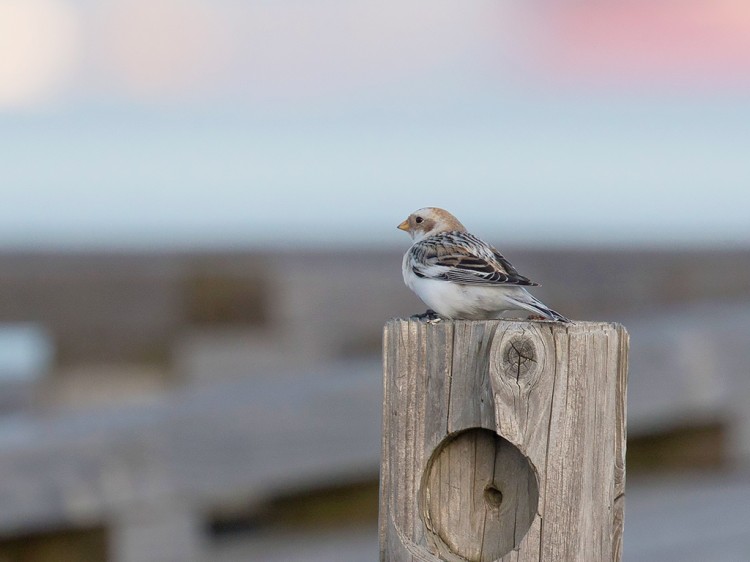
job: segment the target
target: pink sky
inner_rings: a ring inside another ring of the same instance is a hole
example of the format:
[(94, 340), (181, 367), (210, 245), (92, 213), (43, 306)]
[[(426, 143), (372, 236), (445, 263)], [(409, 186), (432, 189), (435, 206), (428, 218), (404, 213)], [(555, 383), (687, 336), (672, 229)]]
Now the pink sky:
[[(550, 85), (578, 90), (671, 88), (703, 91), (747, 91), (750, 84), (750, 4), (741, 0), (684, 0), (609, 2), (545, 2), (477, 0), (469, 5), (451, 0), (387, 0), (353, 3), (347, 0), (287, 1), (240, 3), (198, 0), (114, 0), (104, 3), (88, 3), (81, 0), (9, 0), (0, 6), (0, 30), (6, 55), (0, 62), (0, 96), (27, 106), (29, 101), (93, 99), (141, 103), (184, 102), (230, 100), (239, 104), (296, 103), (323, 98), (344, 99), (385, 88), (406, 95), (426, 84), (453, 85), (468, 82), (512, 90), (520, 84), (545, 90)], [(28, 89), (27, 100), (18, 98)]]
[(684, 86), (701, 90), (741, 88), (745, 91), (750, 84), (750, 4), (739, 0), (670, 0), (662, 2), (637, 0), (628, 2), (603, 2), (550, 3), (534, 9), (535, 17), (532, 21), (535, 49), (531, 58), (539, 74), (570, 84), (629, 87), (658, 86)]

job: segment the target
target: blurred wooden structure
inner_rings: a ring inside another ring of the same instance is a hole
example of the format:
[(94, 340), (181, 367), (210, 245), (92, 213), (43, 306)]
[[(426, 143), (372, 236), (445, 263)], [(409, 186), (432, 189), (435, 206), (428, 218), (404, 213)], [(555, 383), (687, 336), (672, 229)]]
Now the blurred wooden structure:
[(622, 325), (582, 322), (571, 324), (518, 321), (446, 321), (433, 325), (413, 320), (388, 321), (384, 334), (384, 395), (380, 509), (380, 562), (444, 561), (449, 562), (621, 560), (625, 473), (625, 409), (628, 336)]

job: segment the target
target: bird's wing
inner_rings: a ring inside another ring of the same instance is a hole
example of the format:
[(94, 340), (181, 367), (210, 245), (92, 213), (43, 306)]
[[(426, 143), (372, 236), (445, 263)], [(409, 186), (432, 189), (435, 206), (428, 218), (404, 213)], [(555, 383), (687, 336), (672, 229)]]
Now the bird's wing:
[(415, 274), (420, 277), (471, 285), (513, 285), (534, 286), (539, 285), (519, 274), (513, 266), (497, 250), (470, 234), (463, 232), (449, 232), (432, 236), (414, 245), (411, 250), (410, 264)]

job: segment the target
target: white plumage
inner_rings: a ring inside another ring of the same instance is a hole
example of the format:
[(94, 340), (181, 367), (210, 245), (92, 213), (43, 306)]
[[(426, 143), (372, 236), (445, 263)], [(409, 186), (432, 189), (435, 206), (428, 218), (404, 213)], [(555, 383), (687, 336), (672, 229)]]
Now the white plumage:
[(467, 232), (464, 226), (452, 215), (443, 209), (433, 208), (423, 208), (414, 213), (397, 227), (409, 233), (415, 242), (406, 253), (402, 265), (404, 281), (430, 309), (442, 316), (457, 319), (489, 319), (498, 318), (506, 312), (514, 310), (524, 310), (551, 320), (569, 322), (567, 318), (547, 307), (524, 288), (538, 285), (521, 274), (493, 247)]

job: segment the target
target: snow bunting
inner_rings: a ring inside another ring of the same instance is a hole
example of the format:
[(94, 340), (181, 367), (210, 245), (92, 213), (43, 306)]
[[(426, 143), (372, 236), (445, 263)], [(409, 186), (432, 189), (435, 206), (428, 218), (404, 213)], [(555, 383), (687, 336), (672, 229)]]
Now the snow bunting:
[(402, 268), (405, 283), (430, 309), (423, 316), (435, 320), (435, 314), (454, 319), (494, 319), (511, 310), (525, 310), (548, 319), (563, 322), (571, 321), (547, 307), (524, 288), (538, 285), (522, 275), (493, 247), (468, 232), (464, 226), (452, 215), (443, 209), (428, 207), (414, 212), (396, 228), (408, 232), (414, 242), (404, 256)]

